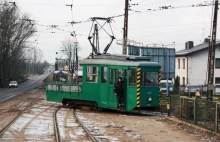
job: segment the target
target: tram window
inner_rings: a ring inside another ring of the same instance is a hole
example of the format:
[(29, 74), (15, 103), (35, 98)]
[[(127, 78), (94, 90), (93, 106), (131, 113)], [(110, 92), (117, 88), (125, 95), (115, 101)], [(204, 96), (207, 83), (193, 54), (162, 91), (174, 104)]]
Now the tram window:
[(136, 69), (133, 69), (129, 70), (129, 74), (128, 72), (129, 78), (129, 85), (131, 86), (135, 86), (136, 85), (137, 73)]
[(88, 66), (87, 69), (87, 82), (92, 82), (97, 83), (98, 81), (98, 67), (92, 66)]
[(116, 82), (116, 70), (114, 69), (110, 69), (110, 84), (112, 84)]
[(122, 77), (124, 80), (124, 70), (118, 69), (110, 69), (110, 84), (112, 84), (117, 82), (119, 77)]
[(117, 78), (121, 77), (124, 78), (124, 70), (119, 69), (118, 71), (118, 75)]
[(141, 75), (141, 86), (158, 86), (158, 73), (156, 72), (142, 72)]
[(107, 67), (101, 67), (102, 76), (101, 77), (101, 83), (107, 83)]

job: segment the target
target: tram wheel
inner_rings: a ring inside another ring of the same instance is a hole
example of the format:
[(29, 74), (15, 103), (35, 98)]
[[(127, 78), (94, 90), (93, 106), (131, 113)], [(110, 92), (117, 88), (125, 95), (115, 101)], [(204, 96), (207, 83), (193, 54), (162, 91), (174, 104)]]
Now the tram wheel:
[(91, 105), (90, 110), (97, 110), (98, 109), (97, 104), (93, 104), (95, 105)]
[(67, 100), (63, 99), (62, 102), (63, 106), (67, 105)]

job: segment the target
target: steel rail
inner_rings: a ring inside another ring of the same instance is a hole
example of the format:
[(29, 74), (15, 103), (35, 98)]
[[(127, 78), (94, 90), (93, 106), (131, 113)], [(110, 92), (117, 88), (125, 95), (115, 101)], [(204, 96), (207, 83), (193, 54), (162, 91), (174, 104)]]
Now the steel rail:
[(78, 122), (81, 126), (86, 132), (92, 140), (94, 142), (99, 142), (99, 140), (95, 138), (85, 126), (80, 120), (78, 116), (76, 114), (75, 108), (73, 111), (74, 116)]
[(59, 110), (61, 107), (57, 107), (57, 108), (53, 114), (54, 130), (55, 130), (56, 141), (59, 142), (60, 142), (59, 128), (58, 127), (57, 120), (57, 116), (56, 115)]
[[(21, 112), (17, 115), (19, 116), (17, 116), (7, 125), (1, 130), (0, 131), (0, 138), (8, 128), (22, 115), (25, 110), (26, 112), (26, 110), (34, 105), (40, 96), (39, 94), (38, 98), (37, 96), (34, 101), (28, 106), (24, 109), (20, 111)], [(13, 109), (8, 109), (11, 110)]]
[[(0, 115), (4, 114), (5, 113), (9, 112), (9, 111), (14, 109), (21, 104), (26, 102), (28, 100), (33, 98), (30, 98), (36, 94), (30, 94), (32, 95), (28, 96), (28, 98), (21, 99), (19, 102), (11, 106), (10, 108), (6, 109), (4, 109), (1, 113), (0, 111)], [(38, 99), (42, 94), (41, 92), (41, 94), (34, 98), (33, 99)], [(35, 101), (36, 100), (34, 100), (34, 101)]]

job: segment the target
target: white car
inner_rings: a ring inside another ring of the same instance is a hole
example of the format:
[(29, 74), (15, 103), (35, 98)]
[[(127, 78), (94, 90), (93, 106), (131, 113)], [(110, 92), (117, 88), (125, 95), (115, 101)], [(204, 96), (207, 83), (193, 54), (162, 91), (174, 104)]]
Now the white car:
[(162, 94), (160, 95), (168, 95), (166, 94), (167, 90), (167, 86), (166, 86), (168, 82), (168, 85), (169, 91), (168, 90), (169, 95), (173, 94), (173, 82), (170, 80), (167, 81), (169, 82), (166, 81), (168, 80), (163, 80), (162, 79), (160, 83), (161, 87), (161, 92)]
[(10, 81), (9, 86), (9, 88), (16, 87), (17, 89), (18, 86), (17, 81)]

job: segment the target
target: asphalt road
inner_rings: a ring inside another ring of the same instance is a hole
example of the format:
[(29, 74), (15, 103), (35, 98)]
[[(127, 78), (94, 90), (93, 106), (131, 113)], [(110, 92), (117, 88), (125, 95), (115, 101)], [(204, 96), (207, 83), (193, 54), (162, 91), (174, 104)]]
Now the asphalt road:
[(2, 102), (13, 97), (23, 93), (29, 90), (39, 87), (42, 83), (44, 79), (48, 76), (48, 74), (44, 74), (42, 75), (30, 77), (28, 81), (24, 82), (25, 83), (18, 84), (18, 88), (1, 88), (0, 91), (0, 102)]

